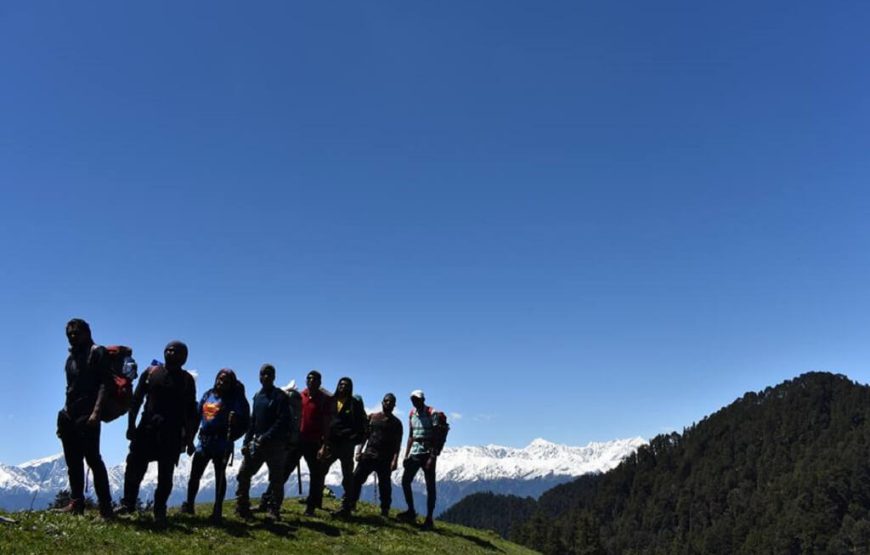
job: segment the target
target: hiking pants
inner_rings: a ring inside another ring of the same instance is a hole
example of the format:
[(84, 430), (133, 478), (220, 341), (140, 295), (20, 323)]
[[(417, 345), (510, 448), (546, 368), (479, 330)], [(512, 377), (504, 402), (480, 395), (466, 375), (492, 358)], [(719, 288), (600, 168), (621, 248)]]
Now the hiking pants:
[[(317, 459), (317, 453), (320, 446), (319, 442), (301, 440), (299, 446), (299, 455), (305, 460), (309, 473), (309, 490), (307, 507), (321, 508), (322, 502), (322, 493), (323, 483), (321, 479), (319, 488), (314, 487), (318, 479), (317, 476), (319, 472), (319, 462)], [(321, 501), (314, 505), (311, 504), (312, 492), (317, 488), (321, 493)]]
[(411, 487), (412, 482), (418, 471), (422, 468), (423, 470), (427, 494), (427, 517), (431, 518), (434, 512), (436, 497), (436, 482), (435, 478), (436, 464), (435, 458), (428, 470), (425, 466), (429, 458), (429, 454), (422, 454), (420, 455), (412, 455), (403, 461), (404, 469), (402, 480), (402, 486), (403, 492), (409, 511), (415, 512), (414, 507), (413, 493)]
[(213, 464), (215, 477), (215, 498), (213, 514), (222, 515), (222, 508), (227, 486), (226, 475), (226, 468), (228, 461), (229, 454), (208, 454), (202, 451), (196, 451), (193, 456), (187, 494), (187, 502), (192, 508), (199, 488), (201, 478), (210, 460)]
[(87, 427), (82, 419), (81, 424), (77, 424), (62, 410), (58, 416), (58, 426), (57, 433), (62, 443), (65, 460), (68, 468), (69, 486), (72, 500), (83, 504), (85, 475), (84, 462), (90, 467), (93, 477), (94, 487), (101, 509), (111, 508), (112, 503), (106, 467), (100, 455), (100, 433), (101, 427), (99, 423), (93, 427)]
[[(287, 482), (300, 461), (302, 454), (300, 447), (296, 444), (288, 445), (282, 474), (282, 489), (285, 487)], [(265, 509), (271, 504), (271, 495), (269, 491), (267, 491), (262, 495), (260, 505), (261, 509)], [(299, 486), (301, 489), (301, 481)]]
[(250, 484), (252, 476), (257, 473), (265, 462), (268, 469), (269, 481), (268, 493), (272, 508), (279, 511), (285, 494), (282, 480), (287, 447), (282, 441), (271, 441), (259, 445), (252, 455), (244, 457), (237, 477), (237, 489), (236, 493), (237, 505), (239, 509), (250, 509)]
[(380, 506), (382, 510), (389, 510), (391, 506), (391, 495), (392, 491), (391, 474), (391, 460), (382, 460), (367, 458), (363, 458), (357, 463), (356, 468), (353, 474), (353, 483), (350, 490), (344, 497), (342, 504), (342, 508), (348, 510), (354, 509), (358, 500), (359, 500), (362, 488), (371, 473), (375, 472), (377, 476), (380, 502)]
[(325, 478), (331, 466), (336, 460), (340, 461), (342, 473), (342, 486), (345, 498), (353, 486), (354, 444), (348, 441), (333, 443), (329, 457), (315, 462), (313, 468), (316, 468), (316, 472), (309, 466), (311, 477), (310, 481), (311, 485), (308, 497), (307, 509), (321, 508)]
[[(131, 445), (131, 450), (127, 457), (124, 481), (124, 497), (121, 505), (131, 509), (136, 507), (140, 486), (148, 467), (149, 462), (149, 456), (140, 450), (135, 450)], [(157, 485), (154, 495), (154, 508), (155, 514), (160, 513), (165, 514), (168, 499), (172, 489), (174, 468), (178, 459), (176, 454), (163, 454), (157, 459), (158, 469), (158, 478)]]

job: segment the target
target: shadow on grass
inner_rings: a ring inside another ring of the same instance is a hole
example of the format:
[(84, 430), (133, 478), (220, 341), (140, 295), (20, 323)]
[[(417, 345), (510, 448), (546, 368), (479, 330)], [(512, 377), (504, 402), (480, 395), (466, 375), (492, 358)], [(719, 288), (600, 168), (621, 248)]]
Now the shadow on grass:
[(488, 540), (475, 536), (469, 535), (454, 531), (436, 528), (433, 532), (420, 532), (423, 533), (434, 533), (446, 537), (458, 538), (470, 542), (483, 549), (488, 551), (499, 552), (503, 552), (503, 550)]
[(292, 538), (298, 527), (287, 521), (276, 521), (255, 519), (248, 521), (241, 521), (233, 519), (224, 519), (221, 524), (216, 524), (206, 517), (170, 515), (165, 529), (157, 526), (153, 519), (143, 514), (137, 517), (129, 518), (116, 518), (114, 522), (120, 525), (132, 527), (142, 531), (146, 531), (154, 533), (177, 533), (188, 534), (194, 531), (206, 528), (220, 530), (234, 537), (241, 538), (251, 537), (251, 530), (257, 529), (266, 531), (278, 536)]
[(331, 537), (338, 537), (342, 535), (341, 530), (337, 527), (322, 521), (310, 520), (301, 520), (297, 523), (300, 527), (304, 527)]

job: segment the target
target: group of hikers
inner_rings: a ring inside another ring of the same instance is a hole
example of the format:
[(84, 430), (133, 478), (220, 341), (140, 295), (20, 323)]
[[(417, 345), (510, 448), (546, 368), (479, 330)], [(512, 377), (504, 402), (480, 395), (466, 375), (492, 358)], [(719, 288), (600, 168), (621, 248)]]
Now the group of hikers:
[[(163, 362), (154, 361), (141, 375), (126, 404), (123, 399), (124, 376), (117, 372), (117, 355), (132, 354), (128, 348), (102, 347), (94, 343), (88, 322), (74, 318), (65, 325), (70, 348), (65, 367), (67, 387), (65, 404), (58, 414), (57, 434), (62, 443), (68, 471), (71, 502), (60, 511), (82, 514), (84, 510), (84, 461), (90, 467), (101, 518), (136, 512), (139, 489), (149, 463), (157, 462), (158, 480), (153, 501), (154, 520), (161, 528), (167, 524), (167, 503), (172, 489), (174, 468), (183, 452), (193, 457), (186, 499), (180, 511), (192, 514), (201, 478), (210, 461), (215, 469), (215, 500), (210, 519), (220, 525), (227, 486), (226, 468), (235, 451), (235, 441), (242, 439), (242, 461), (237, 475), (236, 514), (245, 519), (252, 518), (254, 510), (264, 511), (269, 519), (279, 519), (286, 483), (303, 458), (310, 476), (305, 515), (313, 517), (322, 506), (325, 477), (335, 460), (341, 464), (343, 497), (333, 517), (349, 517), (356, 507), (362, 487), (373, 471), (377, 476), (382, 517), (390, 516), (392, 486), (391, 475), (398, 467), (404, 427), (394, 413), (397, 398), (391, 392), (383, 396), (380, 411), (367, 415), (361, 398), (354, 395), (352, 379), (342, 376), (333, 394), (322, 388), (320, 371), (312, 370), (306, 376), (306, 388), (299, 393), (293, 383), (285, 389), (275, 386), (276, 368), (264, 363), (259, 372), (260, 388), (249, 404), (244, 386), (231, 368), (218, 371), (213, 386), (197, 401), (194, 377), (183, 368), (189, 354), (186, 344), (175, 340), (165, 346)], [(444, 414), (427, 406), (424, 391), (415, 389), (410, 396), (409, 430), (404, 452), (402, 484), (407, 510), (396, 515), (397, 520), (417, 522), (411, 484), (418, 472), (423, 469), (427, 494), (427, 513), (421, 529), (433, 529), (436, 462), (449, 429)], [(106, 468), (100, 454), (100, 424), (124, 413), (128, 414), (126, 437), (130, 442), (124, 479), (124, 492), (117, 509), (112, 504)], [(265, 464), (268, 469), (268, 488), (257, 508), (252, 510), (250, 499), (251, 478)]]

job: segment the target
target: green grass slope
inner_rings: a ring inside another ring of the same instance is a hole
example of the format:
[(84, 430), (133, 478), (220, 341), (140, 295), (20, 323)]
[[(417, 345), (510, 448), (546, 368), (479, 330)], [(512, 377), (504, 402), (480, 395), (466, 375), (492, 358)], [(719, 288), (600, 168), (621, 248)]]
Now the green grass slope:
[[(63, 515), (42, 511), (27, 513), (0, 513), (4, 517), (14, 519), (15, 523), (0, 523), (0, 553), (18, 554), (109, 553), (151, 554), (160, 553), (196, 554), (291, 553), (325, 553), (358, 554), (371, 553), (530, 554), (535, 552), (501, 539), (496, 534), (437, 521), (435, 531), (423, 532), (415, 526), (380, 517), (377, 507), (362, 503), (353, 517), (345, 520), (333, 519), (327, 511), (318, 511), (317, 517), (305, 517), (302, 513), (304, 506), (292, 499), (284, 503), (281, 522), (270, 522), (259, 513), (253, 521), (244, 521), (233, 514), (234, 503), (226, 502), (224, 526), (216, 527), (208, 523), (211, 504), (198, 505), (196, 516), (180, 514), (170, 509), (168, 528), (156, 531), (151, 514), (120, 518), (108, 523), (96, 519), (94, 510), (82, 516)], [(336, 501), (323, 500), (326, 508), (337, 508)]]

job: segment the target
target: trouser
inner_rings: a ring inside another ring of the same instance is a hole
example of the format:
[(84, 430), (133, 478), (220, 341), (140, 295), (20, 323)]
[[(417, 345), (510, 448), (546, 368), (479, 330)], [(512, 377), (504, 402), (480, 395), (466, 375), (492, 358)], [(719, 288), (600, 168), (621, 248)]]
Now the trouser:
[(74, 502), (84, 504), (84, 488), (85, 476), (84, 461), (90, 467), (93, 477), (94, 487), (101, 509), (105, 510), (111, 508), (112, 504), (106, 467), (100, 455), (100, 435), (101, 427), (99, 423), (93, 427), (87, 427), (81, 418), (81, 423), (77, 424), (67, 415), (65, 411), (61, 411), (58, 416), (58, 428), (57, 433), (62, 443), (65, 460), (68, 468), (69, 485), (71, 498)]
[[(299, 446), (299, 454), (305, 461), (309, 471), (309, 490), (308, 499), (310, 500), (315, 489), (315, 483), (318, 479), (317, 476), (319, 472), (319, 462), (317, 459), (317, 453), (320, 447), (320, 442), (301, 440)], [(322, 478), (318, 489), (321, 493), (321, 501), (314, 505), (309, 502), (307, 507), (321, 508), (322, 502), (322, 492), (323, 484)]]
[(351, 488), (345, 495), (342, 504), (342, 508), (346, 510), (351, 510), (355, 508), (356, 504), (360, 497), (361, 490), (366, 481), (371, 473), (375, 472), (377, 476), (380, 501), (380, 506), (382, 510), (389, 510), (391, 506), (391, 495), (392, 491), (391, 474), (391, 460), (368, 459), (364, 458), (357, 463), (356, 468), (353, 474), (353, 482)]
[(331, 466), (336, 460), (340, 461), (342, 473), (342, 484), (345, 498), (353, 485), (353, 467), (354, 443), (347, 441), (342, 441), (330, 444), (329, 455), (324, 459), (311, 463), (306, 456), (311, 476), (310, 482), (311, 484), (307, 504), (309, 510), (322, 507), (322, 500), (325, 477)]
[(283, 470), (287, 452), (286, 445), (278, 441), (271, 441), (259, 445), (251, 455), (244, 456), (237, 478), (237, 489), (236, 493), (237, 507), (242, 510), (250, 509), (250, 484), (252, 476), (257, 473), (265, 462), (268, 469), (269, 479), (268, 493), (272, 510), (279, 510), (283, 500)]
[[(131, 451), (126, 460), (126, 465), (124, 481), (124, 497), (121, 504), (129, 508), (135, 508), (141, 483), (147, 470), (149, 462), (148, 457)], [(174, 468), (177, 461), (177, 455), (164, 455), (157, 459), (158, 469), (158, 481), (154, 496), (154, 513), (165, 513), (168, 499), (172, 489)]]
[(420, 455), (412, 455), (404, 460), (403, 464), (404, 468), (402, 479), (402, 487), (407, 506), (409, 511), (414, 512), (414, 503), (411, 484), (418, 471), (422, 468), (424, 473), (427, 495), (427, 518), (433, 517), (436, 499), (436, 486), (435, 481), (436, 459), (432, 459), (431, 465), (427, 468), (426, 465), (429, 458), (429, 454), (422, 454)]
[[(298, 444), (288, 445), (284, 466), (282, 473), (282, 490), (299, 463), (302, 456), (302, 452), (300, 447)], [(262, 495), (260, 505), (261, 509), (267, 508), (271, 502), (271, 495), (269, 490)], [(301, 481), (299, 486), (301, 489)]]
[(219, 454), (209, 454), (202, 451), (197, 451), (194, 455), (191, 464), (191, 472), (188, 484), (187, 499), (188, 504), (193, 507), (199, 487), (201, 478), (210, 460), (213, 464), (215, 477), (215, 498), (213, 514), (219, 517), (222, 513), (222, 508), (227, 488), (226, 473), (226, 469), (229, 453)]

